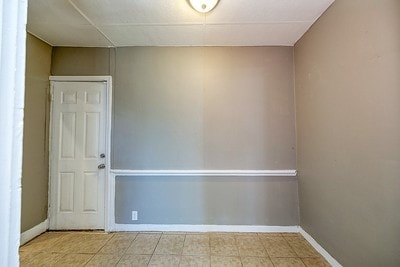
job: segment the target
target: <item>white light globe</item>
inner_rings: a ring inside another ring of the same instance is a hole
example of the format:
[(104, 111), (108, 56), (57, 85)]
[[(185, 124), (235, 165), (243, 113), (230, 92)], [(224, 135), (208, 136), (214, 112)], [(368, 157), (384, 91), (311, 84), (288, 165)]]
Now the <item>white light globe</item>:
[(189, 0), (190, 3), (193, 8), (197, 11), (202, 13), (206, 13), (210, 11), (216, 6), (219, 1), (220, 0)]

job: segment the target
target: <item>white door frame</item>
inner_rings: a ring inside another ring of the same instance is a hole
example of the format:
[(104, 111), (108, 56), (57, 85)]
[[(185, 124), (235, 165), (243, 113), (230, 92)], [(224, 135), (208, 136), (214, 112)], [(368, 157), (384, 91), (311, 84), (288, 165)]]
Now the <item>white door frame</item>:
[(0, 266), (18, 266), (19, 258), (18, 250), (20, 242), (21, 195), (22, 152), (23, 136), (24, 95), (25, 87), (24, 83), (25, 79), (25, 61), (27, 4), (27, 0), (16, 0), (12, 1), (0, 0), (0, 95), (0, 210)]
[[(52, 82), (106, 82), (106, 131), (105, 135), (106, 141), (106, 152), (105, 150), (106, 158), (105, 167), (104, 202), (104, 227), (106, 232), (110, 231), (110, 220), (109, 216), (110, 210), (109, 204), (111, 200), (110, 196), (111, 192), (110, 170), (111, 168), (111, 148), (112, 108), (112, 76), (50, 76), (49, 79)], [(50, 196), (50, 183), (51, 179), (50, 179), (52, 164), (52, 154), (51, 145), (49, 145), (49, 195)], [(53, 100), (50, 109), (50, 125), (49, 142), (53, 141), (52, 140), (52, 134), (51, 130), (52, 128)], [(53, 218), (56, 214), (53, 214), (53, 209), (49, 209), (49, 219)], [(53, 88), (51, 85), (51, 97), (53, 97)], [(50, 201), (50, 197), (47, 199), (50, 207)]]

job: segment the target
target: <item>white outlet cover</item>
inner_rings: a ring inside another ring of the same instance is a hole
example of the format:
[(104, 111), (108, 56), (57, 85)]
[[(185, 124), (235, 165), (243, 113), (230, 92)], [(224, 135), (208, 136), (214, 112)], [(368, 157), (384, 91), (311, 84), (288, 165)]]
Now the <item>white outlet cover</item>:
[(133, 221), (138, 220), (138, 212), (136, 211), (132, 211), (132, 219)]

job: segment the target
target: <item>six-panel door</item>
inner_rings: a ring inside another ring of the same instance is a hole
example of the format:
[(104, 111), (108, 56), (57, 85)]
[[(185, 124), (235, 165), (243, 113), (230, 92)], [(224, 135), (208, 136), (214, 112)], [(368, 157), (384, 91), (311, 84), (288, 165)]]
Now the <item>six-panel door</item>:
[(53, 93), (52, 112), (51, 154), (50, 165), (51, 170), (50, 191), (50, 208), (51, 212), (50, 221), (50, 229), (104, 229), (104, 203), (105, 169), (100, 165), (106, 163), (105, 158), (99, 155), (105, 154), (106, 146), (105, 132), (106, 124), (106, 83), (100, 82), (52, 82)]

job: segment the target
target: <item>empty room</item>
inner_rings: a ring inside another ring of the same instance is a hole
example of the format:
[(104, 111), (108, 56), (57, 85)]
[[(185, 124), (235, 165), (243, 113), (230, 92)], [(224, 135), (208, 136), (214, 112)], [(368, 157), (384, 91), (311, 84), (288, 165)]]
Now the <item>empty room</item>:
[(1, 174), (0, 203), (0, 266), (336, 266), (400, 266), (400, 31), (400, 0), (266, 0), (258, 1), (220, 0), (19, 0), (11, 3), (0, 2), (2, 17), (1, 32), (0, 153)]

